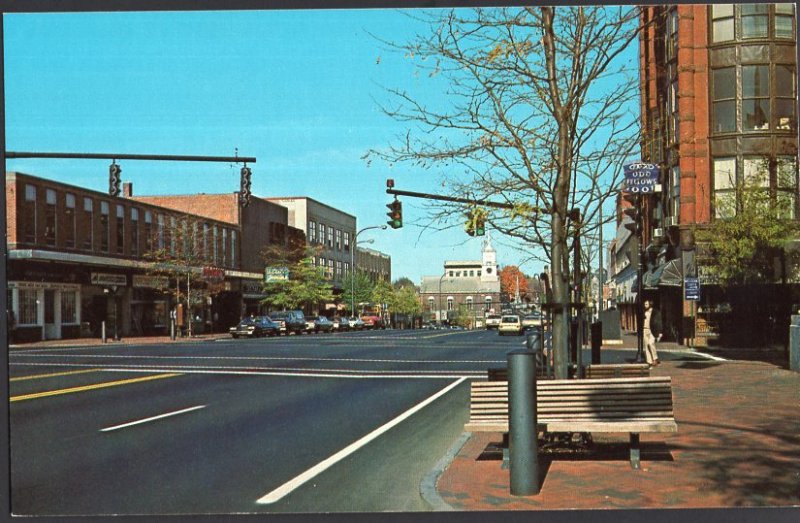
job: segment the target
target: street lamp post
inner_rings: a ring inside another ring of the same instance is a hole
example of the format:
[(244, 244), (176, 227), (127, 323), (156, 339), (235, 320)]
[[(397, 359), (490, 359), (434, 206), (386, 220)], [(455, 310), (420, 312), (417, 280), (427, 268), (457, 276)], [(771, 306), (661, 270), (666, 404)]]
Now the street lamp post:
[(438, 296), (438, 309), (437, 320), (439, 325), (443, 324), (442, 323), (442, 294), (441, 287), (443, 278), (447, 275), (446, 270), (439, 279)]
[(389, 227), (386, 225), (376, 225), (365, 227), (357, 231), (354, 236), (351, 245), (351, 264), (350, 266), (351, 270), (350, 274), (351, 282), (351, 312), (355, 317), (355, 300), (354, 291), (355, 269), (354, 257), (358, 235), (367, 230), (376, 229), (386, 230)]

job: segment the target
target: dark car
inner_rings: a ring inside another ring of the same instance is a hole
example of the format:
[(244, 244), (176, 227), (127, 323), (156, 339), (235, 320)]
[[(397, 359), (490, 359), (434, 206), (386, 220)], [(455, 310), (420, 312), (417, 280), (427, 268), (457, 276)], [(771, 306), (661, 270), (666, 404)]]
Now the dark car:
[(270, 319), (274, 322), (278, 324), (281, 333), (288, 335), (292, 332), (300, 334), (306, 331), (306, 320), (303, 311), (295, 310), (293, 311), (283, 311), (273, 312), (269, 314)]
[(332, 332), (334, 325), (331, 320), (324, 316), (318, 316), (312, 320), (314, 324), (314, 332), (318, 333), (323, 332)]
[(277, 324), (273, 322), (267, 317), (257, 317), (253, 318), (243, 318), (238, 325), (230, 328), (230, 332), (233, 338), (246, 337), (253, 337), (274, 336), (279, 333), (279, 328)]

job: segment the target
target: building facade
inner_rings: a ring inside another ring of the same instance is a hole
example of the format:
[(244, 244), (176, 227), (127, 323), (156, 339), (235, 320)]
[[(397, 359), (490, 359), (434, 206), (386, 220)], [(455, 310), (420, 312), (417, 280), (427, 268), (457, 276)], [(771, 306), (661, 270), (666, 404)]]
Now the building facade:
[(260, 302), (265, 296), (262, 287), (265, 264), (264, 248), (273, 245), (288, 245), (294, 242), (305, 242), (304, 232), (289, 225), (287, 208), (262, 198), (252, 196), (247, 207), (241, 207), (238, 202), (238, 192), (223, 194), (166, 195), (150, 196), (131, 196), (135, 200), (231, 224), (241, 231), (240, 253), (242, 270), (257, 277), (241, 279), (242, 315), (265, 313)]
[(441, 276), (423, 276), (419, 293), (424, 318), (429, 321), (445, 322), (453, 318), (461, 306), (480, 319), (487, 313), (499, 312), (501, 307), (500, 282), (498, 271), (496, 251), (492, 246), (490, 237), (488, 234), (482, 246), (481, 259), (472, 261), (445, 261)]
[[(788, 324), (789, 293), (784, 300), (770, 297), (776, 289), (756, 288), (748, 298), (720, 288), (704, 270), (704, 246), (695, 241), (696, 228), (727, 217), (725, 210), (738, 184), (757, 178), (773, 200), (785, 202), (790, 210), (786, 219), (798, 219), (797, 57), (795, 4), (656, 5), (642, 8), (640, 48), (642, 143), (642, 159), (662, 165), (662, 192), (648, 203), (645, 214), (644, 244), (647, 254), (646, 295), (656, 300), (661, 308), (667, 335), (681, 342), (700, 344), (719, 333), (736, 300), (746, 321), (728, 325), (732, 340), (744, 343), (760, 341), (746, 338), (747, 331), (761, 332), (756, 323), (775, 320)], [(683, 284), (686, 277), (700, 278), (701, 300), (685, 300)], [(787, 284), (786, 268), (776, 272), (775, 283)]]
[(194, 238), (191, 247), (197, 251), (197, 265), (188, 269), (194, 274), (210, 274), (209, 280), (195, 284), (195, 296), (214, 288), (215, 306), (196, 300), (184, 310), (181, 319), (200, 318), (201, 329), (222, 313), (232, 308), (237, 319), (242, 283), (262, 276), (243, 269), (241, 231), (239, 227), (228, 222), (180, 212), (124, 197), (119, 197), (12, 171), (6, 177), (8, 268), (7, 309), (13, 320), (14, 341), (30, 341), (98, 335), (103, 321), (109, 329), (108, 334), (166, 334), (171, 312), (176, 305), (170, 291), (180, 283), (154, 273), (151, 255), (155, 250), (170, 255), (187, 248), (178, 230), (190, 228)]
[(355, 262), (357, 269), (363, 271), (373, 282), (382, 281), (391, 283), (392, 274), (391, 271), (391, 256), (373, 249), (357, 247), (355, 255)]
[(328, 205), (307, 197), (275, 197), (267, 200), (284, 207), (288, 210), (287, 220), (291, 226), (305, 231), (307, 242), (310, 246), (321, 249), (314, 261), (317, 266), (325, 269), (336, 290), (340, 292), (343, 278), (351, 272), (355, 253), (351, 252), (356, 231), (356, 217), (352, 215)]

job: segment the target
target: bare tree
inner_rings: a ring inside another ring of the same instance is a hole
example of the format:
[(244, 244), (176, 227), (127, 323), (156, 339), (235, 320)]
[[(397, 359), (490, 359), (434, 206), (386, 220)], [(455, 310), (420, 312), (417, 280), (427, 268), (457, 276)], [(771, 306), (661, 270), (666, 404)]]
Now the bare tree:
[[(589, 233), (600, 224), (596, 217), (601, 202), (618, 186), (624, 161), (629, 158), (639, 141), (637, 58), (626, 61), (624, 51), (636, 41), (639, 28), (637, 7), (570, 6), (566, 7), (494, 8), (428, 12), (416, 17), (430, 26), (430, 32), (407, 43), (384, 42), (391, 48), (401, 51), (446, 92), (441, 99), (421, 100), (403, 89), (388, 87), (391, 101), (382, 105), (382, 110), (393, 119), (409, 124), (409, 131), (384, 150), (373, 150), (366, 156), (392, 162), (408, 162), (424, 168), (445, 168), (442, 183), (454, 195), (505, 202), (514, 206), (511, 212), (490, 211), (486, 221), (509, 241), (552, 266), (553, 296), (556, 304), (554, 337), (556, 376), (567, 376), (566, 305), (569, 300), (569, 251), (571, 227), (581, 225), (580, 233)], [(466, 209), (447, 204), (435, 204), (428, 215), (433, 223), (443, 223)], [(569, 223), (572, 209), (580, 210), (580, 223)]]

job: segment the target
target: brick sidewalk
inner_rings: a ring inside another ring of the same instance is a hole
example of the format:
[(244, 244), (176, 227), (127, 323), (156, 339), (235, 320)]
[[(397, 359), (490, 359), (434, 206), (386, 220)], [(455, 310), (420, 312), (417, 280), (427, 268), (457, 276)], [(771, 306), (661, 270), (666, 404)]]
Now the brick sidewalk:
[(669, 361), (653, 369), (653, 375), (672, 376), (677, 434), (642, 434), (642, 470), (633, 470), (628, 461), (628, 434), (596, 435), (594, 448), (588, 451), (559, 452), (540, 455), (541, 492), (536, 496), (512, 497), (509, 492), (509, 471), (501, 469), (501, 454), (487, 451), (488, 445), (502, 441), (501, 434), (477, 433), (471, 436), (439, 478), (436, 488), (440, 497), (455, 510), (498, 510), (731, 507), (800, 505), (800, 375), (771, 364), (757, 361)]

